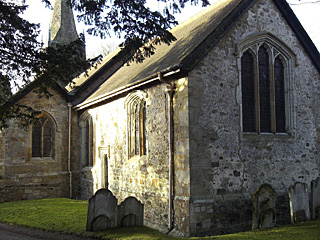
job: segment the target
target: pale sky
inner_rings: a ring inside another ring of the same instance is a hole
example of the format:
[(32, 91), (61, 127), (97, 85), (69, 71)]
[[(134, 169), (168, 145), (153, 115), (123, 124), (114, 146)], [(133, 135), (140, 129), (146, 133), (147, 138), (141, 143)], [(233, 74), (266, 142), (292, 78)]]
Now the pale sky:
[[(303, 26), (320, 52), (320, 3), (315, 4), (313, 3), (307, 3), (313, 0), (286, 0), (291, 4), (291, 7), (300, 21)], [(51, 10), (45, 7), (41, 0), (26, 0), (26, 4), (30, 6), (29, 7), (23, 16), (31, 22), (37, 23), (41, 23), (41, 37), (44, 42), (46, 42), (48, 38), (48, 30), (51, 14)], [(87, 57), (93, 57), (99, 54), (102, 50), (102, 46), (106, 44), (116, 46), (120, 43), (120, 40), (115, 37), (110, 38), (102, 40), (98, 37), (93, 37), (86, 33), (86, 39)], [(181, 14), (176, 14), (176, 19), (181, 22), (187, 19), (203, 9), (200, 5), (195, 7), (190, 8), (186, 7)], [(149, 5), (155, 10), (160, 7), (157, 0), (148, 0)], [(76, 20), (77, 29), (78, 33), (82, 33), (86, 27), (83, 23), (78, 23)], [(210, 4), (216, 1), (218, 0), (210, 0)], [(304, 3), (299, 5), (295, 5), (293, 4)], [(55, 1), (51, 0), (52, 5)]]

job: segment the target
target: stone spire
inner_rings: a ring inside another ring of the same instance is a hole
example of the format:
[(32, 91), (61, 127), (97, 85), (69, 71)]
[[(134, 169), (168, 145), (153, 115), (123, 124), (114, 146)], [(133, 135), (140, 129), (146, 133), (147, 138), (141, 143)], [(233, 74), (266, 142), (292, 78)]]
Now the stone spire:
[(73, 41), (79, 39), (76, 29), (73, 12), (71, 6), (70, 0), (55, 0), (55, 2), (52, 14), (50, 24), (49, 35), (49, 39), (48, 46), (54, 46), (58, 44), (64, 45), (68, 44)]

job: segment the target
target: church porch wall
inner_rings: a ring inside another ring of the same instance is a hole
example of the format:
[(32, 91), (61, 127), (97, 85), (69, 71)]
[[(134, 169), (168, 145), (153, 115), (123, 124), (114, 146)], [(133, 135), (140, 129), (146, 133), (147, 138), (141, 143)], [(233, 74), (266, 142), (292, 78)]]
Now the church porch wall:
[[(24, 199), (31, 199), (34, 193), (34, 198), (51, 197), (59, 197), (66, 196), (65, 189), (69, 188), (62, 173), (60, 172), (66, 171), (67, 163), (67, 104), (64, 98), (55, 92), (50, 90), (53, 95), (52, 98), (40, 100), (35, 92), (30, 92), (19, 101), (19, 104), (30, 106), (37, 110), (44, 110), (52, 116), (55, 120), (57, 127), (55, 134), (55, 152), (54, 159), (43, 160), (39, 159), (36, 160), (31, 158), (31, 127), (21, 128), (16, 120), (9, 120), (9, 128), (2, 131), (3, 149), (5, 157), (2, 162), (3, 170), (1, 175), (2, 179), (1, 187), (0, 191), (3, 197), (1, 201), (21, 200), (20, 197)], [(47, 175), (57, 175), (60, 180), (57, 182)], [(33, 184), (32, 185), (24, 184), (25, 180)], [(37, 174), (43, 174), (40, 181)], [(37, 189), (35, 192), (31, 189)], [(25, 187), (25, 191), (21, 190)], [(53, 191), (49, 190), (53, 187)], [(15, 197), (15, 190), (17, 193)]]
[[(252, 195), (259, 185), (266, 183), (270, 184), (276, 191), (278, 196), (277, 223), (285, 224), (290, 222), (289, 202), (286, 194), (290, 185), (297, 181), (304, 182), (308, 184), (319, 175), (319, 139), (319, 74), (287, 24), (272, 2), (258, 0), (239, 21), (189, 75), (190, 140), (191, 192), (190, 210), (191, 222), (191, 233), (197, 235), (210, 234), (211, 229), (224, 229), (227, 225), (230, 232), (241, 231), (251, 227)], [(235, 44), (248, 36), (260, 32), (269, 32), (276, 36), (292, 49), (296, 55), (299, 65), (292, 68), (294, 87), (295, 115), (295, 122), (294, 136), (265, 135), (249, 136), (241, 132), (240, 92), (239, 75), (237, 64), (237, 59), (234, 55)], [(226, 217), (219, 213), (222, 204), (230, 214)], [(237, 204), (232, 204), (233, 198), (238, 199), (241, 211), (236, 208)], [(239, 217), (236, 222), (232, 222), (232, 213)], [(199, 201), (195, 199), (213, 201), (214, 204)]]

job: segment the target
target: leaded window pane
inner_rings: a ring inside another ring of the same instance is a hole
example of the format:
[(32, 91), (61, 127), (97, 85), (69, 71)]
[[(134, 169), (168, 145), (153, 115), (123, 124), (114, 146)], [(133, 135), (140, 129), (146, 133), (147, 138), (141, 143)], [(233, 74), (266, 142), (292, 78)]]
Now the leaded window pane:
[(90, 146), (89, 141), (90, 135), (89, 137), (90, 132), (90, 128), (88, 119), (87, 119), (85, 127), (85, 151), (86, 149), (85, 156), (85, 161), (86, 161), (85, 165), (88, 166), (89, 166), (89, 156), (90, 148), (89, 150)]
[(32, 128), (32, 157), (41, 157), (41, 145), (42, 131), (42, 127), (40, 121), (36, 121), (38, 122), (34, 124)]
[(243, 55), (241, 59), (241, 68), (242, 90), (242, 107), (243, 115), (242, 113), (243, 121), (243, 131), (246, 132), (256, 132), (256, 127), (255, 120), (256, 116), (255, 109), (255, 98), (254, 75), (254, 59), (252, 55), (248, 51), (243, 54)]
[(54, 127), (51, 121), (48, 120), (43, 127), (43, 157), (53, 157), (54, 141)]
[(263, 132), (271, 132), (271, 112), (270, 91), (270, 78), (269, 73), (270, 75), (269, 62), (269, 55), (266, 48), (263, 45), (259, 50), (258, 56), (259, 66), (259, 85), (260, 107), (260, 131)]
[(147, 136), (146, 125), (146, 108), (144, 104), (143, 111), (143, 115), (142, 117), (143, 121), (142, 119), (143, 125), (142, 123), (143, 131), (142, 129), (143, 133), (143, 155), (146, 155), (146, 140)]
[(284, 67), (282, 62), (280, 58), (278, 56), (275, 60), (274, 67), (274, 71), (275, 91), (275, 105), (276, 125), (276, 132), (282, 133), (286, 132), (285, 119), (285, 101), (284, 80)]
[(134, 139), (135, 143), (135, 155), (140, 155), (140, 136), (139, 131), (140, 131), (139, 127), (141, 126), (139, 126), (140, 120), (140, 115), (138, 106), (137, 104), (135, 108), (134, 121), (134, 127), (135, 133), (134, 131), (135, 137)]

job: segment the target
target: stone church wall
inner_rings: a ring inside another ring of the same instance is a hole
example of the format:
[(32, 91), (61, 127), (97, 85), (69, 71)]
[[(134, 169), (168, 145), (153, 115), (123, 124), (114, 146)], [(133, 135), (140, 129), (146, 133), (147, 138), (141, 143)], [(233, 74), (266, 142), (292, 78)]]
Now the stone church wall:
[[(270, 184), (275, 190), (278, 196), (277, 201), (277, 223), (290, 223), (290, 215), (288, 193), (288, 188), (297, 181), (309, 184), (319, 176), (319, 155), (318, 151), (319, 121), (319, 74), (315, 68), (295, 36), (275, 6), (271, 1), (258, 0), (240, 20), (223, 38), (189, 75), (190, 132), (191, 188), (190, 213), (190, 222), (191, 233), (195, 235), (220, 234), (250, 229), (252, 222), (252, 195), (262, 183)], [(268, 32), (279, 38), (295, 53), (299, 64), (292, 69), (294, 86), (295, 118), (296, 119), (294, 136), (282, 135), (247, 135), (241, 132), (241, 109), (239, 93), (241, 89), (237, 62), (238, 58), (234, 55), (236, 43), (251, 35), (260, 32)]]
[(68, 120), (67, 101), (59, 94), (52, 89), (52, 98), (39, 100), (35, 92), (30, 92), (17, 103), (33, 107), (35, 110), (43, 110), (52, 116), (56, 123), (55, 140), (55, 150), (54, 159), (44, 160), (37, 159), (37, 160), (31, 158), (31, 127), (25, 128), (20, 128), (17, 121), (13, 120), (10, 121), (10, 127), (1, 131), (0, 136), (0, 141), (1, 145), (0, 152), (0, 202), (34, 199), (39, 198), (62, 197), (67, 197), (69, 192), (68, 185), (67, 162), (67, 144), (68, 128), (67, 129)]
[[(153, 228), (166, 231), (168, 227), (168, 220), (169, 162), (168, 158), (169, 140), (167, 105), (167, 97), (165, 91), (165, 85), (159, 82), (143, 90), (146, 94), (146, 108), (147, 152), (144, 156), (135, 156), (128, 159), (127, 150), (127, 111), (125, 105), (126, 95), (120, 97), (99, 107), (87, 111), (93, 117), (94, 137), (94, 166), (91, 168), (86, 167), (82, 169), (80, 182), (81, 195), (86, 197), (91, 195), (88, 179), (92, 178), (93, 190), (95, 192), (101, 188), (108, 188), (120, 202), (131, 196), (135, 197), (144, 204), (144, 224)], [(176, 181), (176, 187), (177, 197), (175, 204), (178, 213), (177, 218), (180, 222), (178, 227), (185, 232), (189, 225), (188, 218), (189, 184), (188, 173), (189, 169), (188, 162), (188, 136), (187, 95), (186, 80), (183, 79), (177, 82), (177, 92), (174, 99), (175, 112), (179, 113), (175, 119), (176, 127), (178, 135), (176, 148), (177, 152)]]

